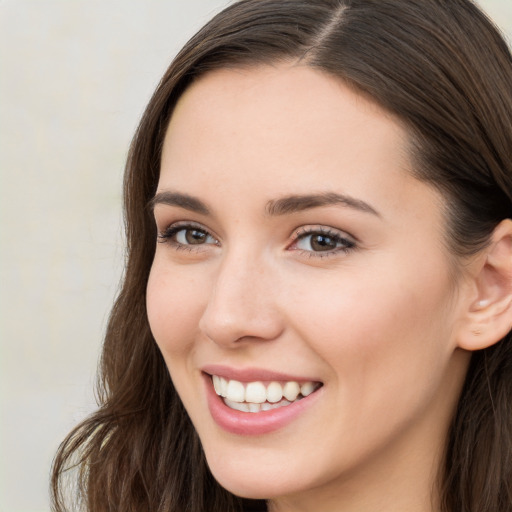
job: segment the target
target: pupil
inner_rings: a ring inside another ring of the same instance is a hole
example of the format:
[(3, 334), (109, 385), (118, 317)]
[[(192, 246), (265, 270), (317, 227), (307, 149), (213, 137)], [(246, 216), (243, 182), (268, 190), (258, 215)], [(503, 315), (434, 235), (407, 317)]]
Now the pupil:
[(186, 239), (189, 244), (203, 244), (206, 238), (206, 233), (203, 232), (198, 230), (187, 230), (185, 236)]
[(336, 243), (334, 239), (328, 236), (322, 235), (316, 235), (312, 237), (311, 244), (312, 249), (316, 251), (325, 251), (337, 248), (336, 247)]

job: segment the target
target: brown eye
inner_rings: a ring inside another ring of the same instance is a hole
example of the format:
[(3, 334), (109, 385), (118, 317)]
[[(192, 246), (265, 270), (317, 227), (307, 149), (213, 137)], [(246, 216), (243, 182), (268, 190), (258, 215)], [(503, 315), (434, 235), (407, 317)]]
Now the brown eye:
[(184, 236), (186, 243), (191, 244), (203, 244), (207, 241), (208, 235), (206, 232), (196, 229), (183, 229)]
[(328, 231), (315, 231), (303, 232), (298, 236), (296, 241), (293, 245), (293, 248), (308, 252), (313, 255), (316, 253), (336, 253), (340, 251), (348, 251), (355, 247), (355, 243), (350, 239), (344, 237), (342, 232), (335, 232), (330, 230)]
[(208, 231), (192, 225), (190, 226), (181, 226), (172, 226), (158, 235), (159, 241), (164, 243), (167, 242), (173, 245), (178, 246), (218, 245), (218, 242)]
[(321, 234), (315, 234), (311, 236), (310, 241), (311, 249), (314, 251), (327, 251), (335, 249), (337, 246), (337, 240), (329, 236)]

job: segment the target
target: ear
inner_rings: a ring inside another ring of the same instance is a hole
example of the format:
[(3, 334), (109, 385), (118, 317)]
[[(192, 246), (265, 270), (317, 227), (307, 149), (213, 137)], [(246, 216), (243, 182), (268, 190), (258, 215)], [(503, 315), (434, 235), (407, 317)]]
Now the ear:
[(494, 230), (489, 246), (484, 249), (474, 263), (476, 267), (471, 277), (473, 290), (466, 314), (466, 320), (459, 331), (458, 342), (458, 347), (471, 351), (486, 348), (498, 342), (509, 333), (512, 327), (512, 222), (509, 218), (501, 222)]

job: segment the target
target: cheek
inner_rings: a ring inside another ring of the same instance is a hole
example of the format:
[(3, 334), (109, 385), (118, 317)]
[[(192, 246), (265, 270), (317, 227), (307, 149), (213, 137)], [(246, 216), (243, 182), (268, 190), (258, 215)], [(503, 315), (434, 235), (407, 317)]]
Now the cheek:
[(316, 319), (305, 327), (303, 337), (309, 339), (311, 347), (330, 369), (328, 382), (336, 405), (330, 408), (332, 424), (344, 425), (346, 436), (353, 439), (355, 444), (364, 431), (365, 442), (358, 447), (363, 454), (382, 439), (392, 435), (420, 416), (441, 397), (446, 370), (449, 364), (450, 356), (446, 340), (449, 334), (444, 319), (445, 315), (442, 302), (447, 303), (441, 287), (428, 296), (398, 287), (392, 288), (375, 282), (372, 286), (359, 280), (360, 287), (350, 287), (346, 281), (343, 293), (330, 294), (328, 301), (310, 297), (310, 319)]
[(448, 275), (443, 276), (439, 270), (424, 269), (420, 272), (415, 268), (403, 268), (398, 276), (382, 264), (377, 272), (359, 271), (355, 268), (331, 278), (324, 283), (318, 282), (316, 287), (305, 294), (295, 293), (297, 310), (308, 312), (301, 317), (308, 319), (297, 326), (302, 338), (307, 339), (314, 350), (331, 368), (341, 390), (350, 389), (355, 401), (377, 400), (386, 389), (392, 397), (395, 390), (404, 393), (404, 382), (417, 392), (420, 387), (428, 388), (435, 378), (439, 380), (450, 356), (450, 337), (451, 333), (450, 314), (452, 292)]
[(200, 317), (204, 308), (204, 286), (195, 276), (186, 272), (174, 272), (166, 268), (156, 260), (152, 268), (148, 282), (146, 299), (148, 319), (152, 333), (165, 358), (169, 354), (175, 355), (189, 351), (192, 347), (197, 330)]

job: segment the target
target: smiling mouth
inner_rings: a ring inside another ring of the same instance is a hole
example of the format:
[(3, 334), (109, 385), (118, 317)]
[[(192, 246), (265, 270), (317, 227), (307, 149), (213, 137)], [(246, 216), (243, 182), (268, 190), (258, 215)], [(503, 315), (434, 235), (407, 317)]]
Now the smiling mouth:
[(274, 381), (266, 383), (260, 381), (246, 382), (242, 382), (235, 380), (230, 380), (220, 376), (215, 375), (211, 375), (214, 389), (216, 394), (222, 398), (225, 405), (230, 408), (241, 412), (256, 413), (267, 411), (287, 406), (297, 402), (317, 391), (323, 385), (320, 382), (308, 381), (300, 383), (296, 381), (290, 381), (282, 382)]

